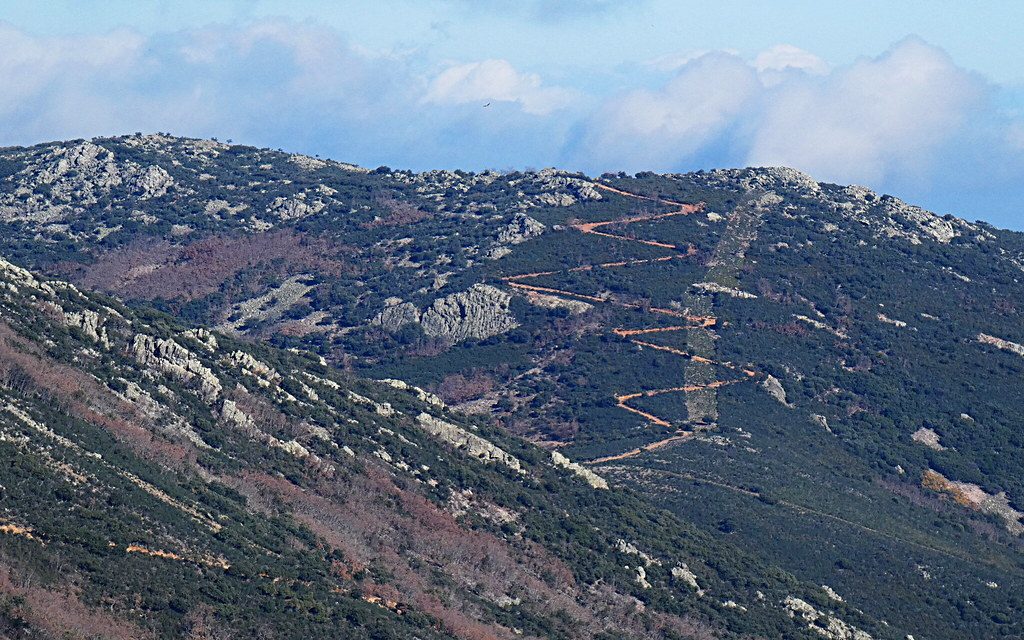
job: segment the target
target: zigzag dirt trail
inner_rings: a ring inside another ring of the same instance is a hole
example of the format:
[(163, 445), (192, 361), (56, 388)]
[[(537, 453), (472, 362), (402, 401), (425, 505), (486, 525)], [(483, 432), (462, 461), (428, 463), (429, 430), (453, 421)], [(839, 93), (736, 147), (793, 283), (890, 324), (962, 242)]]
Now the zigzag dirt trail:
[[(687, 324), (629, 329), (615, 328), (613, 333), (643, 348), (650, 348), (684, 358), (694, 367), (687, 367), (685, 384), (668, 388), (646, 389), (614, 396), (618, 407), (642, 417), (654, 425), (665, 427), (674, 426), (669, 419), (630, 405), (632, 400), (672, 393), (682, 393), (687, 396), (688, 423), (709, 426), (717, 416), (714, 400), (718, 388), (755, 378), (758, 372), (714, 359), (712, 331), (718, 320), (710, 311), (710, 300), (706, 294), (687, 297), (686, 311), (648, 306), (580, 292), (528, 284), (521, 281), (564, 273), (584, 272), (600, 268), (620, 268), (694, 257), (697, 253), (693, 245), (687, 244), (684, 250), (677, 245), (603, 231), (605, 227), (626, 225), (694, 214), (703, 210), (704, 204), (686, 204), (630, 192), (595, 182), (597, 188), (625, 197), (676, 207), (674, 211), (657, 214), (647, 214), (605, 221), (582, 223), (571, 225), (579, 232), (647, 246), (684, 252), (662, 257), (593, 264), (562, 270), (527, 273), (504, 277), (503, 282), (528, 296), (547, 295), (560, 296), (602, 304), (608, 304), (641, 312), (684, 319)], [(632, 337), (681, 331), (700, 332), (696, 348), (687, 351)], [(591, 465), (632, 457), (692, 437), (697, 431), (680, 428), (671, 436), (623, 453), (590, 461)], [(740, 379), (718, 380), (712, 372), (716, 366), (745, 374)], [(723, 237), (716, 252), (734, 242)], [(712, 402), (708, 410), (709, 394)], [(699, 394), (699, 399), (690, 398)]]

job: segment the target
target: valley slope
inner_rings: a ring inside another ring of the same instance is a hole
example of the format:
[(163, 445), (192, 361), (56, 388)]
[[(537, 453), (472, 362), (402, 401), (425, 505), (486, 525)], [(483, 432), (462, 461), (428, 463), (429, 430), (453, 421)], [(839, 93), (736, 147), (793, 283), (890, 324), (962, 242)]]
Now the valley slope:
[[(285, 461), (303, 451), (338, 470), (338, 453), (284, 423), (321, 427), (345, 435), (352, 427), (299, 414), (290, 423), (271, 412), (256, 420), (283, 426), (262, 436), (225, 404), (225, 380), (213, 363), (286, 358), (279, 380), (255, 388), (276, 411), (290, 417), (277, 386), (301, 404), (325, 393), (303, 377), (343, 370), (336, 382), (381, 404), (364, 379), (404, 379), (437, 395), (453, 409), (431, 415), (474, 426), (531, 470), (555, 450), (595, 472), (611, 489), (537, 487), (523, 513), (536, 510), (535, 499), (595, 524), (612, 508), (593, 499), (629, 502), (615, 517), (650, 519), (643, 527), (666, 547), (646, 547), (622, 533), (578, 549), (566, 533), (533, 537), (518, 528), (456, 506), (457, 494), (502, 486), (484, 501), (508, 510), (523, 481), (514, 469), (499, 482), (445, 467), (426, 495), (447, 513), (614, 567), (622, 596), (628, 586), (663, 615), (691, 616), (711, 633), (782, 635), (828, 627), (828, 610), (878, 638), (1020, 635), (1024, 235), (940, 216), (863, 188), (820, 183), (789, 169), (722, 170), (681, 175), (607, 174), (598, 178), (552, 170), (509, 173), (373, 169), (263, 149), (165, 136), (128, 136), (0, 151), (0, 222), (5, 226), (0, 252), (46, 275), (123, 298), (150, 326), (171, 326), (152, 340), (171, 339), (188, 325), (213, 328), (219, 349), (204, 366), (221, 382), (217, 395), (199, 385), (195, 409), (207, 431), (159, 436), (204, 454), (180, 473), (243, 490), (222, 477), (223, 433), (248, 433), (244, 466), (262, 468), (268, 451)], [(643, 577), (681, 566), (686, 539), (700, 540), (695, 555), (719, 569), (816, 586), (818, 598), (750, 585), (710, 598), (689, 593), (684, 609), (654, 606)], [(360, 437), (374, 441), (366, 452), (384, 477), (405, 477), (438, 456), (420, 451), (432, 432), (404, 409), (407, 418), (376, 425), (418, 445), (379, 441), (380, 431), (329, 440), (358, 452)], [(113, 350), (136, 364), (154, 342), (136, 346), (131, 328)], [(62, 310), (64, 324), (102, 340), (93, 317)], [(604, 584), (608, 579), (569, 563), (576, 584)], [(90, 374), (109, 386), (118, 378), (137, 384), (144, 372)], [(64, 362), (79, 369), (89, 358), (64, 351)], [(627, 561), (631, 543), (655, 560)], [(286, 493), (305, 483), (282, 469)], [(483, 604), (470, 617), (504, 619)]]

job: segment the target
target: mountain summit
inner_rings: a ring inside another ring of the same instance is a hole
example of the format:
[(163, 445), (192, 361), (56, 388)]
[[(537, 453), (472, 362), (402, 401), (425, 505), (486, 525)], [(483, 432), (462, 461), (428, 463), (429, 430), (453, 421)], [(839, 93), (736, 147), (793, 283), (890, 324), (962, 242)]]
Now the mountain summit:
[(369, 170), (341, 162), (204, 140), (136, 135), (0, 149), (0, 306), (0, 447), (14, 464), (0, 474), (0, 628), (13, 637), (235, 635), (285, 637), (732, 637), (921, 638), (1008, 637), (1022, 634), (1024, 478), (1020, 465), (1024, 359), (1024, 235), (930, 212), (862, 187), (827, 184), (788, 168), (730, 169), (691, 173), (588, 176), (556, 170), (495, 172)]

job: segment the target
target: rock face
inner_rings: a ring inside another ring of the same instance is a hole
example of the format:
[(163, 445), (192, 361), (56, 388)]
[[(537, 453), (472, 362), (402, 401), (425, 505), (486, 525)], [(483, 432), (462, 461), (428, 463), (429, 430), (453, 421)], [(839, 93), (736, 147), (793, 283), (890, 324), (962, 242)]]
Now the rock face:
[(209, 404), (216, 400), (222, 391), (220, 380), (194, 354), (171, 339), (162, 339), (138, 333), (134, 339), (131, 350), (137, 362), (144, 366), (154, 369), (184, 384), (198, 383), (199, 395)]
[(788, 407), (792, 406), (787, 400), (786, 392), (780, 381), (769, 373), (761, 384), (768, 394), (781, 404)]
[(698, 596), (703, 596), (705, 592), (700, 586), (694, 573), (685, 563), (681, 565), (673, 567), (671, 570), (672, 577), (677, 580), (693, 589)]
[(1018, 511), (1011, 506), (1008, 496), (1003, 492), (993, 495), (986, 492), (979, 486), (974, 484), (950, 480), (940, 473), (929, 469), (924, 472), (921, 483), (924, 488), (939, 492), (946, 493), (962, 506), (985, 514), (997, 516), (1003, 520), (1008, 531), (1015, 535), (1024, 535), (1024, 513)]
[(64, 313), (66, 326), (79, 328), (84, 334), (95, 342), (109, 349), (110, 344), (105, 329), (102, 325), (102, 319), (98, 313), (87, 309), (80, 312)]
[(932, 449), (940, 451), (946, 449), (940, 442), (939, 434), (932, 429), (923, 427), (913, 433), (911, 437), (914, 441), (918, 442)]
[(983, 333), (979, 333), (977, 337), (978, 342), (990, 345), (1005, 351), (1024, 357), (1024, 345), (1002, 339)]
[(428, 336), (445, 338), (453, 343), (468, 339), (481, 339), (501, 334), (518, 326), (518, 323), (511, 314), (509, 308), (511, 297), (508, 293), (488, 285), (478, 284), (465, 291), (436, 300), (420, 319), (424, 331)]
[(406, 391), (412, 394), (419, 400), (440, 408), (444, 409), (446, 406), (443, 400), (435, 394), (428, 392), (421, 388), (410, 384), (402, 380), (394, 379), (381, 379), (379, 382), (400, 390)]
[(168, 190), (174, 183), (173, 178), (169, 175), (167, 171), (160, 167), (152, 165), (141, 170), (129, 179), (129, 187), (140, 196), (143, 200), (161, 197), (167, 194)]
[(520, 473), (526, 473), (518, 459), (499, 448), (487, 440), (469, 432), (456, 425), (434, 417), (424, 412), (417, 415), (417, 422), (422, 428), (435, 437), (472, 456), (486, 463), (498, 462)]
[(542, 234), (546, 229), (545, 225), (525, 214), (520, 212), (515, 215), (510, 223), (504, 228), (499, 231), (497, 238), (498, 243), (502, 245), (512, 245), (519, 244)]
[(734, 288), (727, 287), (714, 282), (700, 282), (690, 285), (702, 291), (727, 295), (734, 298), (747, 299), (756, 299), (757, 295)]
[(790, 615), (803, 621), (809, 629), (830, 640), (872, 640), (872, 636), (865, 632), (858, 629), (829, 613), (820, 611), (806, 601), (789, 595), (783, 602), (785, 609), (789, 611)]
[(555, 466), (568, 470), (582, 479), (593, 488), (608, 490), (609, 486), (606, 480), (589, 469), (571, 461), (570, 459), (557, 451), (552, 451), (552, 460)]
[(228, 356), (227, 360), (231, 365), (239, 368), (246, 374), (255, 378), (259, 385), (265, 387), (269, 387), (279, 382), (282, 377), (278, 372), (268, 365), (255, 358), (246, 352), (238, 350), (232, 353)]
[(307, 203), (305, 194), (301, 193), (294, 198), (286, 198), (280, 197), (276, 198), (267, 209), (267, 213), (283, 221), (299, 219), (318, 213), (323, 210), (326, 206), (321, 200), (313, 200)]
[(406, 302), (389, 306), (380, 312), (371, 322), (392, 331), (397, 331), (407, 324), (419, 323), (427, 336), (443, 339), (453, 344), (467, 339), (482, 339), (504, 333), (518, 326), (518, 322), (510, 312), (511, 295), (490, 285), (476, 284), (467, 290), (437, 299), (424, 312), (419, 312), (414, 305)]

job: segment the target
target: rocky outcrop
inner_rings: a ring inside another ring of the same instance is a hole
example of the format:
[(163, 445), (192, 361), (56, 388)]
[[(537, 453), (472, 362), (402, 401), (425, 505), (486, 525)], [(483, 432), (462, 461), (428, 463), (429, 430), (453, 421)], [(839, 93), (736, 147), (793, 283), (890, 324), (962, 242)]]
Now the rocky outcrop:
[(508, 225), (499, 231), (497, 237), (497, 242), (502, 245), (513, 245), (522, 243), (530, 239), (541, 235), (546, 229), (545, 225), (525, 214), (520, 212), (515, 215)]
[(96, 312), (88, 309), (84, 309), (80, 312), (64, 312), (65, 324), (69, 327), (79, 328), (84, 334), (94, 342), (99, 344), (105, 348), (109, 348), (110, 344), (101, 316)]
[(478, 284), (465, 291), (438, 299), (421, 316), (420, 323), (428, 336), (439, 337), (454, 343), (469, 339), (482, 339), (504, 333), (520, 325), (510, 313), (511, 294), (488, 285)]
[(734, 288), (727, 287), (714, 282), (699, 282), (690, 286), (705, 292), (724, 294), (734, 298), (745, 299), (756, 299), (758, 296), (754, 294)]
[(980, 332), (977, 336), (977, 341), (981, 343), (990, 345), (1005, 351), (1024, 357), (1024, 345), (999, 338)]
[(592, 181), (580, 175), (571, 174), (555, 169), (547, 168), (533, 174), (528, 174), (525, 180), (532, 182), (535, 188), (539, 187), (543, 192), (536, 197), (536, 203), (548, 206), (571, 206), (582, 200), (599, 200), (603, 197)]
[(606, 480), (589, 469), (577, 463), (573, 462), (567, 457), (556, 451), (552, 451), (552, 461), (556, 467), (566, 469), (582, 479), (593, 488), (608, 490), (609, 486)]
[(526, 301), (535, 306), (546, 309), (565, 309), (571, 314), (576, 315), (593, 309), (593, 305), (583, 301), (551, 295), (542, 294), (531, 291), (524, 292)]
[(181, 335), (196, 341), (210, 352), (214, 352), (220, 347), (215, 337), (208, 329), (202, 328), (194, 328), (182, 332)]
[(907, 322), (891, 318), (882, 313), (877, 313), (877, 319), (881, 322), (895, 326), (899, 328), (905, 328), (909, 325)]
[(471, 433), (454, 424), (440, 419), (424, 412), (417, 415), (417, 422), (422, 428), (435, 437), (459, 450), (465, 451), (469, 455), (486, 463), (498, 462), (520, 473), (526, 473), (520, 461), (484, 438)]
[(769, 395), (781, 404), (787, 407), (793, 407), (787, 400), (787, 397), (785, 389), (779, 380), (768, 373), (760, 385), (766, 390)]
[(168, 376), (183, 384), (196, 384), (199, 395), (210, 404), (218, 398), (222, 390), (221, 382), (214, 373), (201, 362), (194, 354), (171, 339), (163, 339), (143, 334), (137, 334), (130, 349), (138, 363)]
[(418, 311), (412, 303), (404, 302), (385, 307), (371, 322), (393, 332), (411, 323), (419, 324), (427, 336), (442, 339), (452, 344), (470, 339), (482, 339), (504, 333), (518, 326), (518, 322), (510, 312), (511, 295), (490, 285), (476, 284), (467, 290), (437, 299), (423, 312)]
[(240, 409), (234, 401), (227, 399), (223, 401), (220, 414), (221, 419), (227, 423), (248, 433), (254, 433), (258, 431), (254, 421), (249, 415)]
[(404, 381), (396, 379), (381, 379), (379, 382), (400, 390), (406, 391), (412, 394), (419, 400), (442, 409), (446, 407), (444, 401), (439, 397), (434, 394), (430, 393), (419, 387), (411, 385)]
[(272, 216), (284, 221), (294, 220), (307, 217), (320, 212), (326, 208), (326, 204), (318, 199), (307, 201), (306, 193), (301, 193), (292, 198), (276, 197), (267, 210), (267, 213)]
[(872, 640), (873, 637), (827, 612), (820, 611), (804, 600), (791, 596), (787, 596), (783, 603), (784, 608), (788, 611), (790, 616), (803, 622), (807, 628), (829, 640)]
[(995, 515), (1003, 520), (1007, 530), (1014, 535), (1024, 535), (1024, 513), (1018, 511), (1011, 506), (1008, 496), (1003, 492), (993, 495), (986, 492), (978, 485), (964, 482), (950, 480), (940, 473), (929, 468), (923, 474), (921, 483), (924, 488), (949, 495), (960, 505), (987, 515)]
[(911, 435), (912, 440), (913, 440), (935, 450), (940, 451), (946, 449), (940, 442), (940, 435), (932, 429), (924, 427), (921, 427)]
[(265, 363), (255, 358), (251, 355), (243, 351), (237, 350), (228, 355), (227, 361), (230, 365), (241, 369), (243, 373), (256, 379), (257, 383), (263, 387), (269, 387), (278, 383), (282, 378), (281, 374)]
[(128, 187), (143, 200), (162, 197), (167, 194), (168, 190), (174, 185), (174, 181), (167, 171), (160, 167), (151, 165), (143, 169), (139, 170), (128, 179)]
[(391, 417), (398, 413), (388, 402), (380, 403), (349, 390), (347, 390), (347, 397), (352, 401), (358, 404), (362, 404), (371, 407), (375, 413), (383, 417)]
[(702, 596), (706, 593), (700, 586), (697, 580), (697, 577), (691, 569), (685, 563), (681, 565), (673, 567), (670, 572), (672, 577), (676, 580), (689, 587), (695, 591), (696, 595)]
[(635, 544), (622, 539), (617, 539), (615, 546), (615, 550), (626, 555), (630, 555), (637, 556), (643, 563), (645, 567), (649, 567), (653, 565), (657, 566), (661, 566), (661, 562), (649, 555), (641, 551)]
[(371, 320), (371, 324), (380, 326), (392, 332), (396, 332), (408, 324), (418, 324), (420, 319), (421, 313), (413, 303), (389, 300), (387, 305)]

